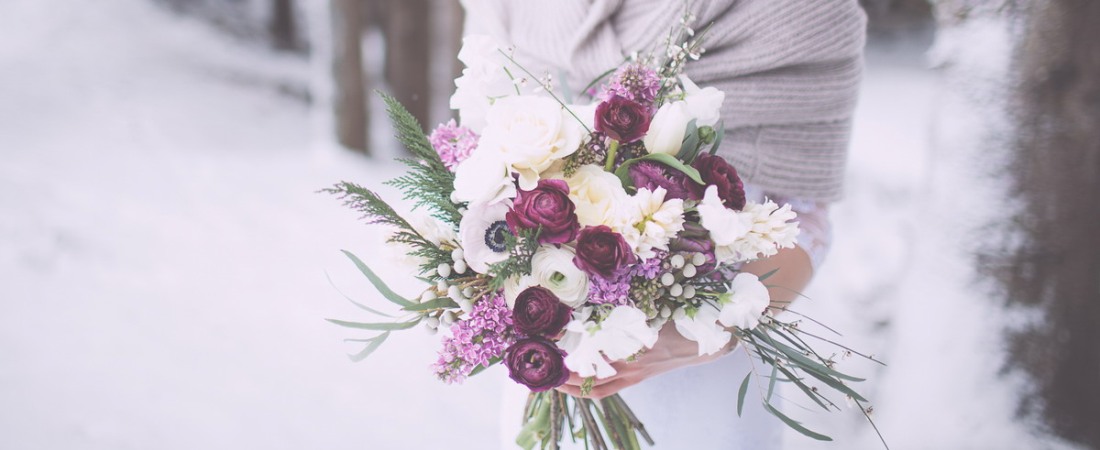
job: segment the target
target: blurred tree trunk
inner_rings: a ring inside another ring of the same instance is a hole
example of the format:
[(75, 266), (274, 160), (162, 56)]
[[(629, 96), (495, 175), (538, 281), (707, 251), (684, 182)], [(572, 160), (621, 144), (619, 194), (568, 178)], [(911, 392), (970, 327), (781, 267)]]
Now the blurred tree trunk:
[(340, 144), (348, 148), (369, 153), (368, 144), (368, 116), (364, 89), (365, 81), (362, 65), (361, 43), (362, 29), (361, 0), (330, 0), (333, 38), (334, 113), (337, 137)]
[(425, 127), (430, 121), (430, 105), (431, 79), (430, 74), (432, 18), (433, 9), (430, 0), (388, 0), (384, 32), (386, 45), (385, 75), (393, 94), (420, 122)]
[(272, 11), (269, 29), (274, 47), (280, 50), (292, 50), (296, 48), (297, 44), (297, 33), (294, 15), (292, 0), (273, 0), (272, 7)]
[(1032, 0), (1024, 2), (1023, 33), (1017, 47), (1018, 79), (1014, 175), (1016, 181), (1014, 194), (1025, 203), (1017, 224), (1026, 236), (1024, 245), (1006, 253), (1006, 264), (999, 274), (1011, 303), (1038, 306), (1047, 319), (1013, 336), (1011, 347), (1018, 365), (1035, 376), (1041, 413), (1055, 434), (1093, 448), (1100, 448), (1100, 243), (1100, 47), (1100, 2), (1093, 0)]

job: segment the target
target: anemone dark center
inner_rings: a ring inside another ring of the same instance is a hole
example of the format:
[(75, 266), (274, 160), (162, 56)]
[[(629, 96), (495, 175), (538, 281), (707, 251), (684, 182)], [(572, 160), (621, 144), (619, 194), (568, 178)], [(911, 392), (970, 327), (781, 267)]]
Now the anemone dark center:
[(501, 220), (493, 223), (488, 227), (485, 233), (485, 243), (488, 248), (494, 252), (500, 253), (507, 251), (506, 240), (506, 234), (509, 233), (508, 227), (506, 221)]

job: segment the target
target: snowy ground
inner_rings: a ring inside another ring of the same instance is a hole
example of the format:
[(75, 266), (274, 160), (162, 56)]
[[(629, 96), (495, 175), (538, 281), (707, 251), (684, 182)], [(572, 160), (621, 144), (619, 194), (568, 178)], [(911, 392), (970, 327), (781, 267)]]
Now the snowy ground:
[[(172, 17), (140, 0), (105, 0), (84, 8), (56, 0), (7, 0), (0, 9), (0, 339), (0, 449), (243, 448), (492, 448), (497, 444), (498, 376), (479, 377), (460, 387), (442, 386), (428, 372), (436, 339), (416, 331), (396, 336), (366, 363), (349, 364), (340, 341), (352, 334), (321, 321), (325, 317), (356, 318), (357, 314), (326, 279), (354, 298), (371, 299), (371, 289), (337, 251), (343, 247), (377, 260), (377, 237), (335, 202), (313, 191), (343, 178), (378, 188), (397, 166), (318, 145), (310, 111), (292, 87), (306, 85), (310, 70), (306, 62), (239, 45), (196, 23)], [(969, 262), (957, 246), (959, 221), (928, 216), (948, 210), (923, 196), (932, 180), (942, 180), (929, 139), (937, 85), (917, 49), (873, 52), (855, 133), (848, 200), (837, 206), (835, 250), (801, 308), (850, 333), (849, 340), (880, 355), (890, 367), (851, 366), (875, 378), (876, 416), (894, 448), (1033, 448), (1047, 446), (1012, 419), (1013, 396), (1020, 384), (996, 379), (1000, 348), (990, 334), (1001, 320), (982, 321), (993, 308), (970, 285)], [(833, 418), (805, 417), (831, 428), (840, 448), (875, 448), (867, 428), (851, 414)], [(821, 448), (792, 437), (790, 448)]]

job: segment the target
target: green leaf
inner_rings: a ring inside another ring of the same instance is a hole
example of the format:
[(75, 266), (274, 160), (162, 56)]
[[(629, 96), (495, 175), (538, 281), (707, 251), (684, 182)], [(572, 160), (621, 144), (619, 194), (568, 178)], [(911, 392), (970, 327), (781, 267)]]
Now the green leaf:
[(812, 400), (828, 412), (829, 408), (820, 398), (822, 395), (812, 390), (794, 374), (788, 370), (782, 367), (778, 368), (782, 372)]
[(382, 295), (388, 300), (400, 306), (405, 307), (414, 306), (415, 303), (402, 297), (394, 292), (364, 263), (360, 259), (350, 252), (345, 250), (341, 250), (359, 269)]
[(382, 344), (389, 336), (391, 332), (387, 331), (373, 338), (365, 339), (346, 339), (345, 342), (368, 342), (369, 344), (360, 352), (352, 355), (348, 355), (353, 362), (360, 362), (371, 354), (382, 345)]
[(744, 403), (752, 373), (751, 370), (745, 377), (740, 386), (738, 394), (737, 411), (738, 416), (741, 417)]
[(458, 304), (448, 297), (441, 297), (425, 302), (416, 304), (402, 308), (403, 310), (413, 312), (420, 312), (446, 308), (454, 308), (458, 307)]
[(411, 328), (419, 323), (420, 319), (404, 322), (378, 323), (352, 322), (333, 319), (325, 319), (325, 320), (337, 325), (350, 328), (380, 331), (391, 331)]
[(623, 186), (632, 186), (632, 181), (629, 176), (629, 169), (633, 164), (644, 161), (654, 161), (663, 164), (681, 172), (700, 185), (704, 184), (698, 171), (694, 168), (686, 165), (682, 162), (671, 155), (660, 153), (653, 153), (640, 157), (631, 159), (623, 162), (614, 174), (621, 179)]
[(471, 371), (467, 377), (471, 377), (480, 373), (498, 363), (502, 360), (500, 357), (494, 357), (489, 360), (487, 365), (479, 365), (473, 369)]
[(680, 161), (691, 161), (698, 152), (701, 144), (695, 119), (692, 119), (687, 125), (681, 147), (676, 156)]
[(772, 276), (779, 271), (779, 267), (770, 271), (759, 277), (758, 276), (759, 281), (763, 282), (764, 281)]
[(769, 378), (770, 378), (769, 384), (766, 397), (765, 396), (766, 401), (770, 401), (772, 397), (777, 376), (778, 366), (777, 364), (773, 364), (771, 373)]
[(812, 431), (803, 426), (798, 422), (788, 417), (768, 403), (764, 403), (764, 407), (771, 413), (781, 420), (793, 429), (806, 436), (821, 441), (832, 441), (831, 437)]
[(715, 131), (716, 136), (715, 140), (710, 149), (709, 152), (712, 155), (716, 154), (722, 141), (724, 137), (724, 123), (720, 121), (717, 123), (718, 127)]
[(372, 313), (378, 315), (385, 317), (394, 317), (391, 315), (387, 314), (375, 309), (362, 304), (356, 301), (349, 296), (345, 294), (337, 288), (331, 279), (327, 272), (325, 274), (326, 278), (331, 286), (347, 300), (354, 305), (359, 308)]

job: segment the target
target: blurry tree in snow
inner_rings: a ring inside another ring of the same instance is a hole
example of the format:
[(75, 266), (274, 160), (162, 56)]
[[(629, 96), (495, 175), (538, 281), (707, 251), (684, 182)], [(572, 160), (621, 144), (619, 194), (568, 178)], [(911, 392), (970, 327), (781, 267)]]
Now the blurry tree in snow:
[(362, 67), (361, 39), (363, 30), (361, 9), (363, 5), (362, 0), (330, 0), (332, 35), (332, 72), (334, 81), (333, 104), (336, 133), (338, 142), (345, 147), (359, 151), (368, 152), (368, 132), (369, 128), (365, 88), (366, 81)]
[(292, 0), (272, 0), (271, 16), (269, 28), (273, 44), (275, 48), (283, 50), (293, 50), (298, 46), (297, 27)]
[(425, 126), (429, 125), (431, 100), (431, 45), (434, 27), (432, 21), (434, 9), (429, 0), (383, 0), (387, 2), (384, 29), (386, 47), (385, 58), (385, 74), (387, 82), (394, 96)]
[(1035, 309), (1041, 316), (1035, 321), (1008, 331), (1008, 368), (1024, 370), (1034, 382), (1034, 390), (1024, 394), (1018, 413), (1041, 418), (1051, 433), (1091, 448), (1100, 448), (1100, 292), (1100, 51), (1095, 43), (1100, 42), (1100, 3), (1095, 0), (938, 0), (937, 17), (942, 27), (957, 26), (995, 16), (1008, 20), (1015, 33), (1007, 84), (1007, 149), (1011, 154), (1006, 175), (1011, 179), (1010, 196), (1019, 206), (1013, 217), (978, 255), (980, 269), (998, 284), (998, 292), (1010, 306)]

